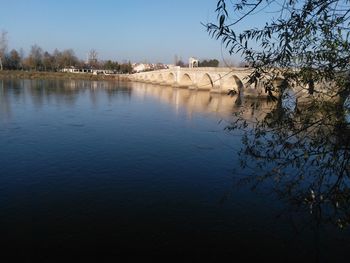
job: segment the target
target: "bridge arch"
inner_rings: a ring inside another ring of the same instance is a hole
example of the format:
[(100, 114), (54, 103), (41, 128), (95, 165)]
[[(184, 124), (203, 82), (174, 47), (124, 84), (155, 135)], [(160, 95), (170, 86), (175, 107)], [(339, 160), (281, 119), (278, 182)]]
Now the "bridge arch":
[(226, 92), (231, 91), (235, 91), (236, 93), (240, 93), (243, 91), (244, 85), (240, 78), (235, 75), (231, 75), (227, 78), (222, 78), (221, 87), (222, 85), (222, 90)]
[(186, 87), (193, 85), (194, 83), (191, 78), (189, 74), (186, 73), (182, 75), (180, 79), (179, 85), (182, 86), (188, 86)]
[(214, 84), (212, 79), (208, 73), (205, 73), (201, 78), (199, 82), (198, 83), (198, 89), (200, 89), (209, 90), (213, 88)]
[(171, 85), (175, 83), (176, 82), (174, 73), (170, 72), (171, 73), (168, 73), (165, 80), (167, 84)]

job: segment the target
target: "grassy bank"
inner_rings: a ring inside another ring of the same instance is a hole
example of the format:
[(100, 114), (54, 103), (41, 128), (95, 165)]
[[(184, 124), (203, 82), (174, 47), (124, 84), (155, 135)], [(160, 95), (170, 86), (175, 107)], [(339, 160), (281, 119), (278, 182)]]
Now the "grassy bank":
[(79, 74), (77, 73), (50, 72), (25, 71), (17, 71), (13, 70), (9, 71), (5, 70), (4, 71), (0, 71), (0, 79), (9, 79), (13, 78), (26, 79), (66, 79), (89, 80), (115, 80), (128, 81), (128, 79), (127, 75), (118, 74), (116, 75), (96, 75), (84, 73)]

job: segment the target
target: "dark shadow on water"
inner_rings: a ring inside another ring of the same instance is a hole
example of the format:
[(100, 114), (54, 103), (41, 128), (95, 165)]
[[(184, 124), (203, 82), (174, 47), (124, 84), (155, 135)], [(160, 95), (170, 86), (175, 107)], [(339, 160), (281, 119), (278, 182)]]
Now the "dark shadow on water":
[[(350, 146), (350, 128), (346, 119), (347, 108), (340, 102), (310, 100), (298, 106), (294, 97), (289, 93), (284, 93), (268, 112), (264, 103), (258, 100), (237, 99), (236, 104), (241, 110), (235, 114), (234, 120), (227, 130), (243, 132), (242, 141), (242, 147), (239, 153), (241, 166), (243, 172), (235, 175), (234, 189), (246, 188), (282, 203), (281, 211), (278, 217), (288, 219), (295, 233), (296, 237), (301, 236), (301, 245), (309, 235), (313, 241), (304, 249), (309, 251), (304, 259), (310, 262), (346, 262), (347, 254), (350, 248)], [(252, 118), (254, 110), (267, 113), (256, 117)]]

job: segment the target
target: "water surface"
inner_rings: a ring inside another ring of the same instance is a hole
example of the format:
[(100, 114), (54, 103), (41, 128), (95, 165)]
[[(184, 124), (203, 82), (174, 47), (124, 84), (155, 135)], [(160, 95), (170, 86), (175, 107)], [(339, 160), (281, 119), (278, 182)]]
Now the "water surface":
[[(71, 255), (90, 258), (95, 256), (99, 259), (156, 255), (182, 256), (183, 258), (216, 259), (229, 256), (233, 259), (240, 257), (288, 261), (302, 260), (321, 261), (345, 261), (349, 244), (348, 231), (329, 228), (316, 231), (307, 214), (298, 215), (297, 220), (282, 215), (289, 209), (273, 196), (251, 191), (249, 187), (234, 184), (245, 172), (240, 167), (237, 154), (241, 146), (240, 133), (224, 130), (240, 107), (234, 104), (235, 98), (218, 94), (142, 84), (108, 82), (28, 80), (0, 80), (0, 227), (1, 239), (6, 250), (32, 261), (54, 259)], [(260, 117), (266, 113), (249, 111), (246, 118)]]

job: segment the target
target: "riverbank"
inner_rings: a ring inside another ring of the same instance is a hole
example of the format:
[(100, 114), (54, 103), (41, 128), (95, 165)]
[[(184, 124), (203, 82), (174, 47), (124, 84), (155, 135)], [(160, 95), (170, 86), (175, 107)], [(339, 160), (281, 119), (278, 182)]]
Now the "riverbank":
[(107, 75), (96, 75), (85, 73), (76, 73), (54, 72), (48, 72), (28, 71), (5, 70), (0, 72), (0, 79), (10, 79), (14, 78), (21, 79), (65, 79), (88, 80), (104, 80), (129, 81), (128, 75), (123, 74)]

